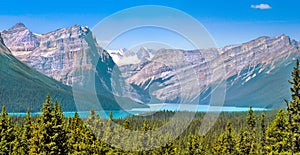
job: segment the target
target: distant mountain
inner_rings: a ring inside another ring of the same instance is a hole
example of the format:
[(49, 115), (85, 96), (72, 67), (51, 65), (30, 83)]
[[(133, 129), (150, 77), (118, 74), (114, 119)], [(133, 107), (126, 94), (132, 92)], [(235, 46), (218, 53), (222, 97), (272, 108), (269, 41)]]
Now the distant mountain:
[[(156, 51), (154, 56), (150, 60), (137, 63), (128, 63), (119, 67), (126, 82), (132, 86), (136, 91), (140, 92), (136, 98), (146, 103), (153, 102), (165, 102), (176, 103), (180, 101), (183, 91), (200, 96), (200, 101), (193, 101), (198, 103), (207, 104), (209, 99), (209, 95), (211, 92), (211, 86), (219, 81), (227, 81), (227, 89), (225, 105), (238, 106), (247, 106), (251, 105), (259, 107), (277, 107), (284, 106), (283, 99), (288, 99), (290, 95), (287, 80), (290, 79), (290, 73), (294, 64), (294, 60), (299, 57), (299, 43), (287, 36), (283, 35), (272, 38), (268, 37), (261, 37), (246, 43), (238, 45), (227, 46), (219, 49), (204, 49), (188, 51), (172, 49), (163, 49)], [(218, 67), (224, 66), (224, 73), (218, 73)], [(201, 92), (192, 91), (200, 88)], [(119, 59), (126, 59), (125, 55)]]
[(107, 50), (107, 51), (114, 61), (118, 66), (121, 66), (134, 63), (136, 64), (151, 60), (155, 54), (156, 52), (155, 50), (149, 49), (142, 47), (136, 51), (128, 50), (124, 48), (123, 49), (115, 50)]
[[(245, 57), (241, 61), (237, 61), (236, 65), (241, 67), (228, 66), (229, 73), (227, 78), (228, 85), (225, 104), (228, 105), (252, 105), (258, 107), (276, 108), (285, 106), (284, 99), (290, 99), (290, 88), (291, 86), (287, 81), (291, 79), (291, 73), (295, 64), (295, 59), (299, 58), (300, 54), (298, 43), (294, 40), (289, 38), (288, 36), (283, 35), (272, 38), (268, 37), (261, 37), (257, 39), (233, 48), (224, 51), (224, 53), (235, 53), (241, 50), (240, 54)], [(228, 63), (232, 62), (228, 56), (227, 58)], [(242, 68), (240, 64), (244, 64)], [(236, 70), (237, 67), (240, 70)]]

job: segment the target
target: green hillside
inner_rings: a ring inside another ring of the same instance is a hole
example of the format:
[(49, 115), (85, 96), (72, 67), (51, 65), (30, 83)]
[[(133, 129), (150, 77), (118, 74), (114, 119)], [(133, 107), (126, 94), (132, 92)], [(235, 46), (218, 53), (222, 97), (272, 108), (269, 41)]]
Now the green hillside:
[(287, 81), (291, 79), (290, 77), (290, 73), (293, 69), (294, 65), (294, 61), (289, 59), (284, 61), (280, 62), (276, 65), (276, 69), (272, 70), (270, 73), (266, 73), (266, 70), (260, 73), (257, 71), (261, 68), (258, 65), (257, 69), (252, 73), (257, 75), (246, 83), (241, 78), (235, 82), (233, 86), (228, 86), (226, 93), (226, 99), (224, 105), (235, 106), (247, 106), (251, 105), (255, 107), (270, 108), (280, 108), (285, 106), (284, 99), (290, 99), (290, 94), (289, 89), (290, 85)]
[[(50, 93), (53, 98), (58, 100), (62, 105), (62, 109), (65, 111), (76, 111), (76, 106), (73, 99), (72, 88), (42, 74), (37, 71), (32, 69), (21, 62), (14, 57), (2, 42), (0, 36), (0, 104), (5, 104), (8, 112), (25, 112), (29, 107), (33, 111), (40, 111), (41, 107), (45, 100), (45, 96)], [(114, 95), (104, 95), (98, 94), (98, 98), (101, 102), (101, 106), (105, 109), (109, 110), (113, 110), (120, 109), (119, 104), (115, 100)], [(145, 105), (138, 103), (126, 98), (122, 98), (118, 101), (123, 101), (126, 106), (122, 106), (122, 108), (145, 107)], [(86, 106), (86, 111), (91, 109), (89, 108), (99, 109), (93, 106), (94, 104), (89, 102), (89, 98), (87, 97), (79, 101), (80, 106), (85, 106), (84, 104), (90, 105), (92, 106)]]
[(52, 79), (47, 77), (36, 71), (30, 68), (22, 63), (10, 54), (1, 50), (0, 57), (0, 103), (5, 104), (9, 112), (24, 112), (28, 107), (33, 111), (40, 111), (41, 106), (44, 101), (45, 96), (49, 93), (55, 98), (59, 100), (63, 105), (63, 109), (68, 110), (76, 110), (72, 95), (71, 87), (66, 86)]

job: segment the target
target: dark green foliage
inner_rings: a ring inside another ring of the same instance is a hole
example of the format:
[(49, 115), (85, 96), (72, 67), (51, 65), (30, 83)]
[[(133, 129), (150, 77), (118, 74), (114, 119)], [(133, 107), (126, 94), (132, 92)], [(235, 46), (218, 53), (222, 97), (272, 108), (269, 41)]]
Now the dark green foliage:
[(263, 112), (261, 115), (260, 130), (261, 130), (260, 135), (260, 151), (261, 149), (260, 153), (263, 155), (267, 154), (266, 153), (266, 148), (265, 150), (266, 142), (266, 126), (265, 119), (265, 115)]
[(300, 93), (300, 79), (299, 62), (297, 58), (296, 64), (293, 71), (291, 75), (292, 76), (292, 80), (289, 80), (289, 83), (293, 85), (292, 86), (290, 89), (290, 90), (292, 94), (292, 100), (288, 103), (288, 101), (286, 101), (287, 105), (288, 104), (287, 111), (288, 113), (289, 129), (291, 134), (290, 141), (291, 148), (292, 152), (299, 152), (300, 150)]
[(246, 120), (247, 124), (246, 125), (247, 132), (248, 131), (251, 133), (255, 132), (256, 120), (254, 113), (251, 106), (250, 105), (250, 110), (249, 108), (248, 114)]
[(110, 120), (113, 120), (113, 114), (111, 110), (110, 113), (110, 117), (109, 115)]
[(238, 139), (237, 150), (238, 154), (257, 154), (258, 152), (257, 153), (256, 130), (256, 118), (252, 109), (252, 107), (250, 107), (246, 119), (246, 126), (245, 130), (241, 130)]
[[(166, 155), (175, 155), (176, 153), (176, 149), (173, 144), (174, 143), (170, 142), (166, 144), (165, 145), (160, 147), (160, 148), (154, 150), (153, 153), (153, 154)], [(148, 154), (150, 154), (149, 152)]]
[(221, 134), (217, 140), (217, 141), (213, 149), (215, 154), (220, 154), (229, 155), (233, 154), (232, 155), (237, 153), (235, 149), (236, 143), (235, 137), (232, 132), (232, 127), (230, 121), (228, 121), (227, 124), (225, 133)]
[(35, 129), (33, 133), (34, 133), (31, 139), (30, 139), (32, 144), (30, 149), (30, 153), (45, 154), (66, 154), (67, 152), (67, 136), (66, 131), (64, 127), (65, 119), (61, 110), (61, 108), (57, 101), (56, 101), (54, 106), (52, 106), (50, 95), (48, 95), (42, 109), (42, 114), (40, 118), (38, 118), (38, 124), (35, 124)]
[[(21, 129), (20, 136), (16, 138), (15, 142), (14, 151), (15, 152), (18, 154), (29, 154), (30, 145), (31, 144), (27, 142), (32, 138), (32, 130), (33, 132), (32, 125), (32, 120), (30, 114), (30, 110), (28, 110), (26, 116), (25, 115), (25, 120), (23, 125)], [(16, 145), (17, 144), (19, 145)]]
[(15, 139), (15, 133), (13, 124), (11, 119), (8, 115), (5, 106), (2, 106), (2, 108), (0, 120), (0, 154), (8, 154), (12, 153), (13, 149), (13, 143)]
[(281, 153), (290, 150), (291, 146), (289, 144), (289, 135), (290, 137), (288, 130), (288, 122), (286, 118), (285, 112), (281, 109), (277, 114), (275, 119), (269, 126), (266, 131), (266, 148), (268, 152), (277, 153)]
[(205, 138), (204, 136), (200, 137), (198, 135), (190, 134), (188, 138), (187, 147), (187, 154), (192, 155), (197, 154), (201, 155), (205, 155), (205, 152), (206, 154), (208, 148), (206, 146), (205, 141), (204, 143)]
[(74, 111), (76, 106), (75, 106), (72, 95), (71, 87), (64, 85), (59, 82), (44, 75), (32, 69), (25, 65), (14, 57), (13, 55), (1, 53), (3, 51), (0, 51), (0, 104), (5, 104), (8, 112), (25, 112), (29, 108), (33, 111), (37, 112), (40, 111), (44, 98), (48, 93), (51, 93), (53, 97), (57, 98), (63, 105), (64, 110)]
[[(65, 118), (61, 111), (61, 108), (56, 101), (53, 106), (49, 95), (47, 97), (40, 116), (30, 117), (30, 113), (20, 121), (14, 118), (17, 124), (21, 124), (14, 127), (11, 123), (12, 133), (8, 135), (14, 135), (10, 141), (13, 143), (4, 143), (6, 148), (0, 151), (8, 151), (5, 154), (31, 154), (99, 154), (175, 154), (201, 154), (205, 155), (210, 154), (242, 154), (242, 151), (249, 151), (248, 143), (251, 143), (245, 139), (236, 136), (234, 129), (242, 128), (246, 129), (252, 126), (243, 123), (247, 113), (222, 113), (220, 118), (210, 132), (203, 136), (198, 136), (196, 128), (201, 124), (203, 113), (197, 113), (195, 119), (182, 135), (173, 140), (171, 131), (177, 129), (169, 128), (170, 132), (163, 135), (151, 135), (151, 130), (155, 130), (169, 121), (169, 119), (173, 116), (173, 112), (158, 112), (155, 117), (131, 117), (124, 119), (101, 119), (94, 110), (91, 110), (89, 118), (84, 119), (80, 119), (77, 113), (73, 117)], [(129, 129), (141, 131), (145, 135), (128, 140), (129, 136), (125, 131)], [(169, 142), (158, 147), (147, 150), (143, 149), (155, 142), (165, 139)], [(105, 142), (113, 142), (110, 144), (121, 144), (126, 147), (132, 147), (141, 151), (126, 151), (114, 145), (110, 145)], [(10, 117), (8, 117), (4, 107), (3, 114), (1, 117), (3, 122), (12, 122)], [(112, 123), (124, 125), (124, 130), (117, 130), (112, 127)], [(248, 131), (246, 135), (243, 130), (242, 136), (246, 137), (251, 135)], [(248, 118), (253, 119), (254, 115), (248, 112)], [(273, 112), (267, 112), (271, 120)], [(254, 152), (260, 152), (259, 150), (250, 150), (250, 154)], [(239, 142), (246, 145), (242, 148)], [(234, 122), (226, 121), (230, 118)], [(260, 141), (254, 141), (256, 144)], [(253, 130), (257, 130), (255, 126)], [(142, 140), (139, 143), (138, 139)], [(268, 146), (270, 142), (265, 145)], [(249, 120), (248, 122), (254, 122)]]
[(67, 152), (67, 140), (66, 131), (64, 127), (65, 121), (64, 116), (61, 110), (61, 106), (59, 104), (56, 100), (52, 111), (52, 119), (51, 121), (53, 126), (52, 127), (53, 133), (54, 133), (52, 137), (51, 138), (52, 141), (55, 145), (56, 146), (52, 148), (52, 152), (55, 154), (66, 154)]

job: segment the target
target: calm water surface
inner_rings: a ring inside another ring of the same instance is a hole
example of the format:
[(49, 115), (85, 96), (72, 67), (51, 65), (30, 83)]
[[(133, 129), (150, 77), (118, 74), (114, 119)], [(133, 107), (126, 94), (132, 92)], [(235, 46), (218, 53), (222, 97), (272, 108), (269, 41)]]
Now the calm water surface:
[[(152, 104), (148, 106), (150, 107), (148, 108), (136, 108), (129, 110), (113, 110), (113, 117), (116, 118), (123, 118), (134, 115), (139, 115), (144, 113), (155, 112), (164, 110), (175, 111), (180, 111), (201, 112), (214, 112), (218, 111), (229, 112), (239, 112), (248, 111), (250, 107), (233, 107), (227, 106), (221, 107), (205, 105), (201, 105), (181, 104)], [(110, 111), (98, 111), (97, 114), (99, 114), (101, 118), (109, 118)], [(84, 111), (82, 112), (78, 112), (79, 116), (82, 117), (89, 117), (90, 112), (88, 111)], [(25, 113), (9, 113), (10, 116), (24, 116), (27, 114)], [(75, 112), (64, 112), (64, 115), (67, 117), (71, 116), (70, 117), (74, 116)], [(254, 111), (259, 111), (268, 110), (270, 109), (260, 108), (253, 108)], [(35, 112), (37, 113), (31, 113), (32, 116), (42, 114), (39, 112)]]

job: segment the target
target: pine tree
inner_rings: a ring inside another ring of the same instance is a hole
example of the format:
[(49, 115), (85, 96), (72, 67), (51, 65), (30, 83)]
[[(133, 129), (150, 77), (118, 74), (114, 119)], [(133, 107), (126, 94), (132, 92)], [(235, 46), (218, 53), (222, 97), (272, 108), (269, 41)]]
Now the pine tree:
[(221, 134), (218, 139), (213, 149), (214, 149), (215, 154), (222, 154), (227, 155), (236, 154), (235, 145), (236, 147), (236, 142), (233, 135), (232, 130), (231, 122), (229, 121), (228, 121), (226, 126), (226, 130), (225, 133)]
[(30, 150), (30, 154), (66, 154), (67, 152), (66, 145), (67, 147), (67, 139), (64, 124), (65, 119), (61, 110), (61, 107), (57, 101), (56, 101), (54, 106), (50, 105), (52, 104), (50, 95), (47, 95), (45, 103), (43, 105), (42, 111), (42, 115), (38, 118), (37, 122), (35, 125), (35, 129), (33, 132), (33, 137), (31, 138), (31, 142), (32, 144)]
[(69, 117), (68, 119), (67, 130), (68, 131), (67, 134), (68, 140), (67, 142), (70, 155), (71, 154), (77, 154), (79, 151), (79, 147), (76, 146), (76, 143), (79, 143), (79, 138), (80, 138), (78, 130), (79, 130), (79, 121), (80, 123), (79, 117), (77, 112), (76, 111), (73, 118)]
[(52, 104), (50, 95), (47, 95), (46, 100), (43, 106), (41, 118), (41, 126), (40, 131), (44, 146), (43, 144), (43, 146), (42, 150), (47, 154), (51, 154), (52, 152), (53, 147), (55, 147), (55, 143), (51, 139), (54, 134), (52, 121), (53, 117), (52, 112), (53, 108), (51, 107), (51, 103)]
[(90, 116), (86, 121), (87, 126), (95, 135), (95, 136), (99, 138), (100, 137), (102, 137), (103, 123), (101, 120), (99, 115), (97, 114), (96, 113), (93, 108), (90, 112)]
[[(108, 119), (106, 124), (104, 125), (106, 125), (105, 130), (104, 137), (103, 137), (105, 142), (109, 144), (111, 144), (113, 135), (113, 129), (114, 131), (113, 126), (112, 122), (113, 124), (112, 117), (109, 118), (111, 119)], [(112, 116), (111, 114), (110, 116)]]
[(69, 154), (79, 154), (77, 155), (84, 154), (94, 154), (98, 152), (99, 154), (103, 154), (104, 151), (105, 153), (105, 149), (101, 145), (103, 144), (99, 142), (96, 137), (88, 127), (83, 122), (79, 117), (78, 113), (76, 112), (73, 118), (69, 119), (68, 122), (68, 128), (67, 137), (68, 137), (67, 141), (67, 145), (69, 149)]
[(143, 131), (145, 132), (151, 130), (151, 128), (150, 128), (148, 123), (145, 119), (143, 125), (142, 130)]
[(145, 119), (143, 125), (142, 129), (143, 133), (141, 138), (142, 148), (147, 148), (148, 145), (149, 147), (150, 135), (149, 137), (149, 132), (146, 132), (152, 129), (150, 128), (148, 123)]
[(94, 109), (93, 108), (90, 112), (90, 117), (86, 120), (87, 124), (87, 128), (88, 130), (86, 135), (90, 135), (86, 137), (90, 143), (90, 145), (89, 147), (91, 152), (98, 154), (104, 154), (108, 152), (105, 145), (98, 139), (101, 138), (102, 138), (103, 123), (101, 120), (99, 115), (97, 114), (96, 113)]
[(224, 143), (225, 147), (224, 145), (225, 149), (225, 152), (229, 154), (234, 154), (235, 152), (235, 146), (236, 144), (233, 133), (232, 132), (232, 128), (231, 123), (229, 120), (226, 127), (225, 138), (225, 145)]
[(14, 155), (25, 154), (24, 148), (23, 148), (21, 140), (22, 137), (19, 136), (22, 135), (22, 128), (21, 126), (17, 124), (16, 126), (15, 124), (15, 130), (14, 132), (15, 136), (15, 140), (13, 142), (13, 150), (11, 154)]
[(51, 140), (52, 142), (55, 146), (51, 148), (51, 153), (54, 154), (67, 154), (67, 135), (66, 137), (67, 132), (65, 130), (65, 119), (63, 114), (61, 110), (61, 106), (59, 104), (56, 100), (52, 111), (52, 129), (53, 133), (51, 137)]
[(237, 145), (236, 150), (237, 148), (237, 154), (241, 155), (248, 154), (249, 154), (250, 151), (249, 150), (247, 144), (246, 146), (247, 142), (247, 133), (249, 132), (246, 132), (242, 129), (241, 129), (238, 136)]
[(292, 86), (290, 89), (290, 90), (292, 94), (292, 99), (289, 103), (289, 105), (287, 101), (286, 102), (288, 105), (287, 109), (289, 118), (289, 129), (291, 134), (290, 141), (291, 149), (292, 153), (299, 152), (300, 152), (300, 93), (300, 79), (299, 62), (297, 58), (297, 60), (294, 69), (291, 74), (292, 78), (293, 79), (288, 81)]
[(133, 147), (132, 146), (132, 144), (127, 142), (129, 141), (128, 140), (131, 134), (131, 128), (130, 123), (128, 119), (125, 119), (122, 124), (122, 126), (121, 131), (117, 131), (119, 132), (117, 133), (120, 138), (122, 146), (122, 147), (127, 148)]
[(12, 123), (11, 119), (8, 115), (8, 114), (4, 105), (3, 104), (0, 120), (0, 154), (11, 154), (13, 150), (13, 142), (15, 139), (15, 134), (14, 127)]
[(123, 123), (123, 127), (126, 129), (130, 129), (130, 124), (128, 119), (125, 119)]
[(246, 130), (241, 130), (238, 141), (237, 148), (239, 154), (257, 154), (257, 144), (255, 134), (256, 136), (256, 127), (255, 129), (256, 123), (256, 119), (254, 113), (252, 109), (252, 107), (250, 107), (250, 108), (247, 115), (246, 122)]
[(266, 148), (265, 150), (266, 140), (266, 130), (265, 119), (265, 115), (266, 114), (262, 113), (261, 118), (260, 129), (261, 127), (260, 140), (261, 154), (264, 155), (266, 154)]
[(41, 118), (39, 117), (37, 117), (35, 122), (32, 123), (32, 135), (31, 133), (32, 137), (29, 140), (30, 145), (29, 146), (29, 154), (45, 154), (44, 149), (44, 141), (43, 137), (41, 133), (43, 130), (41, 123)]
[(52, 112), (51, 102), (51, 98), (49, 94), (48, 94), (46, 98), (46, 100), (44, 104), (43, 103), (43, 107), (41, 110), (42, 114), (41, 116), (37, 118), (37, 122), (33, 125), (34, 129), (33, 132), (33, 136), (30, 140), (31, 142), (30, 151), (29, 149), (30, 154), (50, 154), (51, 152), (51, 147), (54, 147), (54, 145), (51, 141), (51, 136), (53, 135), (52, 126), (52, 116), (51, 112)]
[(112, 120), (113, 120), (113, 115), (112, 111), (110, 111), (110, 115), (109, 119)]
[[(169, 142), (163, 145), (158, 148), (154, 149), (152, 152), (155, 155), (175, 155), (177, 152), (177, 148), (175, 147), (173, 142)], [(145, 151), (141, 151), (142, 153), (140, 154), (144, 154), (146, 155), (151, 154), (151, 152), (150, 150), (143, 150)]]
[(269, 153), (280, 153), (284, 152), (289, 151), (291, 146), (289, 144), (289, 133), (287, 129), (288, 129), (287, 119), (283, 110), (281, 109), (276, 115), (276, 117), (274, 121), (270, 124), (266, 131), (266, 148)]
[(68, 139), (67, 143), (68, 145), (69, 153), (72, 154), (86, 154), (85, 149), (86, 147), (83, 140), (82, 133), (83, 128), (83, 124), (80, 118), (79, 117), (78, 113), (76, 111), (73, 118), (71, 118), (68, 124), (68, 135), (67, 133)]
[(247, 125), (246, 123), (246, 128), (250, 133), (254, 133), (255, 132), (256, 120), (254, 113), (252, 109), (252, 107), (251, 105), (247, 115), (246, 121)]
[(257, 154), (257, 150), (256, 139), (255, 134), (256, 136), (256, 127), (255, 129), (256, 123), (256, 119), (253, 111), (251, 105), (250, 107), (247, 115), (246, 122), (246, 130), (239, 134), (243, 136), (239, 137), (243, 139), (238, 140), (242, 143), (238, 146), (240, 146), (242, 147), (238, 149), (244, 153), (249, 154)]
[(28, 109), (26, 114), (24, 123), (22, 127), (22, 129), (20, 133), (20, 137), (15, 139), (15, 144), (19, 144), (20, 145), (15, 145), (14, 150), (15, 153), (18, 154), (29, 154), (29, 151), (30, 145), (29, 141), (32, 137), (32, 130), (33, 132), (32, 126), (32, 122), (30, 114), (30, 110)]
[(204, 138), (205, 140), (204, 136), (200, 137), (197, 135), (191, 134), (188, 136), (187, 149), (186, 147), (187, 153), (187, 154), (194, 155), (194, 154), (203, 155), (207, 154), (207, 149), (204, 143)]

